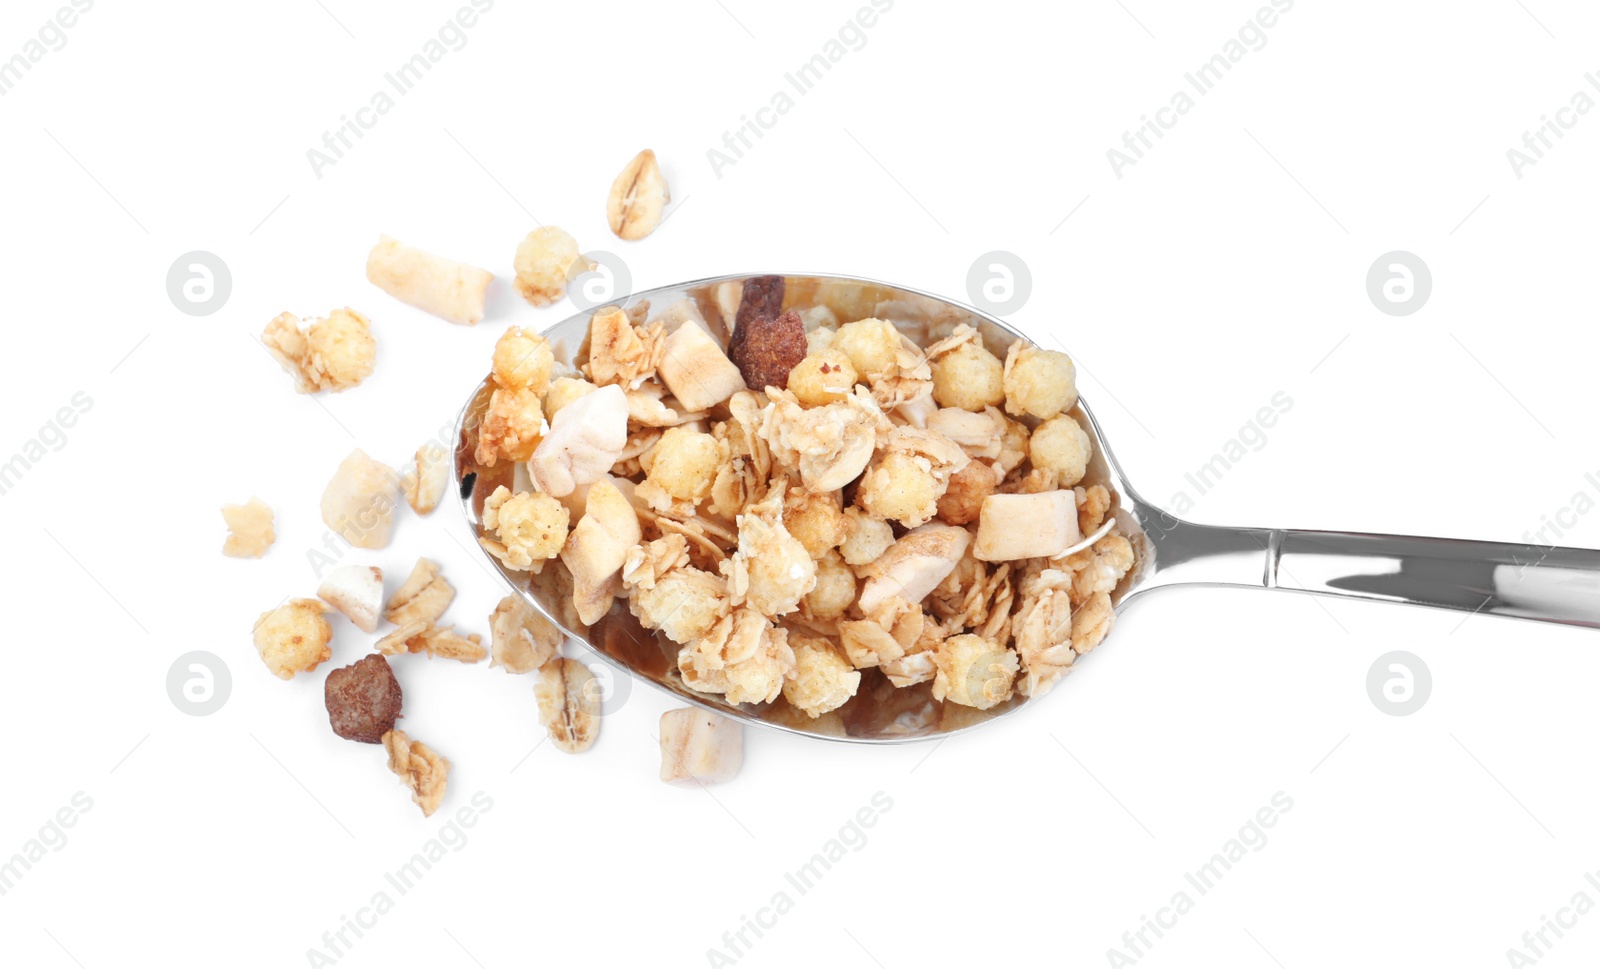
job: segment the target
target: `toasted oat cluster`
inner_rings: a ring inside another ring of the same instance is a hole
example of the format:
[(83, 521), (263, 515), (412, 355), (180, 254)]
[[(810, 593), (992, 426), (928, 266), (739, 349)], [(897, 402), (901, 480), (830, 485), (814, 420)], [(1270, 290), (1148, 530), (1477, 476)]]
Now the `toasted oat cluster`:
[[(648, 306), (597, 310), (575, 375), (551, 381), (542, 341), (513, 328), (494, 357), (495, 396), (517, 389), (530, 395), (528, 414), (556, 415), (519, 426), (512, 448), (495, 404), (479, 428), (478, 455), (527, 462), (519, 490), (498, 487), (483, 508), (483, 542), (508, 568), (538, 573), (549, 564), (581, 624), (594, 623), (619, 600), (644, 624), (678, 645), (677, 670), (688, 687), (736, 703), (786, 703), (806, 719), (821, 719), (850, 701), (873, 667), (896, 688), (928, 683), (935, 699), (979, 710), (1045, 691), (1106, 636), (1114, 617), (1110, 595), (1134, 564), (1134, 548), (1117, 529), (1107, 488), (1087, 481), (1093, 441), (1071, 412), (1077, 401), (1074, 365), (1066, 354), (1018, 343), (998, 356), (969, 324), (955, 325), (920, 347), (889, 319), (841, 319), (835, 309), (792, 305), (778, 276), (718, 288), (705, 303), (680, 300), (652, 319)], [(715, 329), (702, 311), (726, 321)]]

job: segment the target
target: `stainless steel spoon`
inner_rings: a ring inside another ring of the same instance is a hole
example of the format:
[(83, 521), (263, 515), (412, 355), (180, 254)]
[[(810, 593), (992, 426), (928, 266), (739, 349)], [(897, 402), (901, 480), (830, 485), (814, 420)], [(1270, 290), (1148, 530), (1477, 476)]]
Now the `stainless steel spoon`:
[[(1128, 483), (1082, 398), (1072, 413), (1092, 438), (1095, 452), (1084, 483), (1103, 483), (1113, 495), (1113, 513), (1134, 548), (1137, 562), (1111, 596), (1119, 612), (1147, 591), (1178, 584), (1272, 588), (1410, 604), (1600, 628), (1600, 550), (1371, 534), (1209, 526), (1179, 520), (1142, 498)], [(928, 684), (896, 690), (874, 670), (866, 671), (857, 695), (833, 717), (813, 723), (785, 703), (729, 705), (719, 696), (688, 690), (676, 670), (677, 645), (640, 626), (621, 599), (602, 620), (585, 629), (563, 604), (554, 585), (505, 568), (485, 551), (484, 558), (533, 607), (621, 671), (631, 673), (682, 700), (735, 719), (835, 741), (889, 743), (927, 739), (969, 729), (1008, 714), (1030, 701), (1023, 696), (984, 712), (933, 700)], [(800, 274), (785, 276), (791, 306), (829, 305), (843, 321), (871, 317), (890, 320), (923, 346), (965, 322), (979, 329), (988, 348), (1003, 359), (1010, 344), (1027, 337), (979, 310), (919, 291), (862, 278)], [(474, 393), (458, 419), (455, 476), (476, 547), (483, 501), (498, 484), (512, 485), (513, 467), (504, 461), (487, 470), (474, 461), (478, 422), (489, 403), (490, 388), (487, 379)], [(720, 284), (740, 284), (749, 277), (735, 274), (634, 293), (618, 302), (626, 308), (647, 300), (655, 313), (681, 298), (695, 301), (714, 331), (723, 326), (714, 292)], [(544, 331), (559, 358), (571, 362), (586, 339), (591, 312), (583, 312)]]

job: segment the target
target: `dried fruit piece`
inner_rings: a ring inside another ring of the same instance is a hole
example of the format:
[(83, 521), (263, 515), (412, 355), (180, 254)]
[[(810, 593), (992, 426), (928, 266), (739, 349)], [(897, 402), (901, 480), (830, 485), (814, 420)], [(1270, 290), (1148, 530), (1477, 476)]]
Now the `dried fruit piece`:
[(416, 451), (413, 464), (407, 468), (401, 480), (401, 487), (407, 501), (413, 511), (420, 515), (430, 514), (436, 507), (448, 485), (452, 469), (449, 456), (442, 448), (432, 444), (424, 444)]
[(431, 623), (442, 615), (456, 594), (456, 590), (442, 576), (438, 564), (426, 558), (419, 558), (409, 576), (386, 604), (385, 617), (389, 622), (399, 625), (420, 621)]
[(295, 598), (260, 615), (253, 628), (253, 643), (263, 661), (274, 675), (285, 680), (292, 679), (295, 673), (312, 671), (321, 663), (331, 658), (330, 642), (333, 631), (324, 617), (327, 606), (318, 599)]
[(275, 541), (274, 518), (272, 509), (260, 499), (253, 496), (244, 505), (223, 505), (221, 511), (229, 532), (222, 549), (224, 556), (261, 558)]
[(607, 201), (607, 220), (612, 231), (623, 240), (634, 241), (645, 238), (660, 224), (664, 209), (670, 200), (669, 189), (652, 150), (645, 149), (632, 159), (613, 182)]
[(594, 264), (581, 254), (575, 237), (556, 226), (543, 226), (530, 232), (518, 246), (514, 259), (515, 285), (517, 292), (532, 305), (542, 307), (560, 300), (566, 292), (567, 284), (574, 274), (574, 263), (581, 264), (581, 272)]
[(324, 523), (354, 547), (379, 550), (388, 544), (392, 532), (395, 508), (398, 501), (398, 475), (390, 468), (356, 449), (342, 462), (322, 494), (320, 506)]
[(628, 405), (626, 396), (620, 387), (609, 385), (582, 396), (563, 407), (529, 461), (529, 471), (538, 490), (558, 498), (568, 496), (576, 487), (596, 482), (607, 473), (619, 458), (628, 438)]
[(736, 776), (742, 764), (742, 727), (738, 722), (697, 708), (681, 708), (664, 712), (660, 718), (661, 780), (665, 783), (702, 785), (725, 782)]
[(593, 624), (608, 611), (620, 586), (619, 574), (630, 550), (642, 540), (642, 533), (637, 514), (628, 499), (610, 481), (597, 481), (589, 488), (585, 513), (571, 532), (559, 556), (572, 575), (574, 605), (583, 625)]
[(402, 690), (387, 661), (382, 655), (370, 654), (352, 665), (330, 671), (325, 683), (325, 704), (333, 732), (343, 738), (363, 743), (379, 744), (401, 715)]
[(367, 257), (366, 273), (369, 281), (402, 302), (454, 323), (474, 325), (483, 318), (488, 286), (494, 275), (480, 268), (453, 261), (407, 245), (387, 236), (382, 236)]
[(331, 571), (318, 588), (317, 595), (347, 617), (360, 629), (368, 633), (376, 631), (382, 599), (382, 571), (376, 567), (349, 565)]
[(393, 729), (383, 735), (381, 740), (388, 755), (388, 767), (412, 793), (412, 799), (421, 809), (425, 817), (431, 816), (440, 805), (446, 793), (447, 781), (451, 766), (449, 761), (421, 742), (412, 742), (403, 730)]
[(734, 322), (730, 335), (747, 324), (759, 319), (775, 319), (782, 313), (786, 289), (785, 277), (774, 275), (747, 278), (742, 284), (736, 316), (730, 317)]
[(804, 325), (797, 313), (791, 311), (775, 317), (758, 317), (739, 325), (730, 338), (728, 356), (737, 367), (746, 385), (754, 391), (770, 387), (786, 389), (790, 371), (806, 357), (807, 343)]
[(859, 607), (869, 614), (885, 600), (892, 597), (918, 603), (939, 585), (962, 558), (971, 540), (971, 533), (964, 528), (932, 522), (911, 530), (897, 540), (880, 556), (869, 564), (859, 567), (858, 572), (868, 580), (860, 593)]
[(664, 354), (659, 366), (659, 375), (668, 389), (690, 411), (704, 411), (726, 400), (735, 393), (747, 389), (741, 373), (705, 328), (695, 310), (696, 318), (684, 321), (666, 338)]
[(534, 688), (541, 725), (546, 728), (552, 741), (558, 749), (568, 753), (580, 753), (592, 746), (598, 734), (601, 710), (600, 688), (594, 676), (583, 663), (572, 659), (558, 658), (544, 665), (538, 672)]
[(502, 599), (490, 616), (492, 658), (491, 666), (505, 669), (508, 673), (521, 674), (532, 672), (549, 662), (557, 653), (565, 637), (557, 627), (530, 607), (518, 595), (509, 595)]
[(269, 351), (296, 379), (296, 392), (311, 393), (322, 390), (342, 391), (356, 386), (372, 373), (375, 365), (376, 347), (368, 319), (348, 307), (332, 311), (327, 318), (312, 321), (308, 331), (301, 331), (299, 319), (287, 311), (274, 318), (264, 330), (261, 339)]
[(980, 561), (998, 562), (1058, 555), (1080, 540), (1075, 495), (1069, 490), (1053, 490), (1040, 493), (991, 495), (982, 501), (978, 532), (972, 547), (974, 557)]

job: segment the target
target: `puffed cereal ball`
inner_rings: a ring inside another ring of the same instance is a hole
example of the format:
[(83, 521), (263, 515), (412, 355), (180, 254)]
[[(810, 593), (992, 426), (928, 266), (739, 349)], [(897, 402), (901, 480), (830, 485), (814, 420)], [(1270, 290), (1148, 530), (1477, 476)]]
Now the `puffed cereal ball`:
[(1010, 348), (1004, 368), (1004, 386), (1007, 413), (1019, 416), (1027, 414), (1045, 421), (1072, 408), (1076, 402), (1075, 366), (1067, 354), (1024, 345), (1021, 340)]
[(668, 428), (655, 446), (647, 478), (675, 498), (696, 502), (708, 496), (720, 462), (720, 450), (714, 435), (682, 427)]
[(323, 615), (328, 607), (320, 600), (300, 598), (292, 600), (272, 610), (261, 614), (256, 623), (253, 634), (254, 645), (269, 670), (279, 678), (289, 680), (297, 673), (314, 670), (320, 663), (332, 657), (329, 645), (333, 631)]
[(1000, 360), (974, 341), (969, 341), (940, 356), (932, 363), (933, 397), (941, 406), (956, 407), (977, 412), (989, 406), (1000, 404), (1005, 398), (1003, 377), (1004, 369)]
[(584, 379), (564, 377), (552, 381), (543, 398), (543, 407), (546, 420), (553, 420), (559, 410), (580, 398), (599, 389), (595, 385)]
[(817, 406), (841, 401), (850, 395), (858, 379), (858, 373), (847, 355), (837, 349), (824, 349), (810, 354), (790, 371), (787, 388), (806, 406)]
[(860, 509), (852, 507), (845, 510), (846, 526), (846, 536), (839, 549), (843, 561), (849, 565), (856, 566), (864, 565), (876, 560), (892, 545), (895, 539), (892, 527), (885, 521), (868, 515)]
[(866, 376), (885, 373), (895, 365), (901, 342), (899, 333), (891, 322), (877, 319), (864, 319), (842, 325), (832, 339), (831, 348), (845, 354), (859, 375)]
[(857, 578), (837, 550), (830, 550), (817, 560), (816, 586), (803, 599), (807, 613), (813, 618), (822, 619), (841, 617), (856, 600), (858, 585)]
[(515, 285), (518, 292), (533, 306), (546, 306), (562, 298), (567, 288), (568, 276), (574, 263), (582, 259), (577, 242), (570, 234), (556, 226), (543, 226), (530, 232), (518, 246), (514, 259)]
[(915, 527), (934, 517), (941, 492), (938, 481), (930, 470), (909, 454), (891, 450), (865, 472), (858, 487), (856, 500), (861, 507), (875, 517), (899, 522), (908, 527)]
[(355, 386), (372, 373), (375, 365), (376, 342), (371, 333), (369, 322), (364, 316), (347, 308), (332, 311), (328, 317), (311, 325), (306, 336), (308, 356), (325, 377), (323, 385), (335, 390), (342, 390)]
[(828, 640), (806, 636), (794, 636), (791, 641), (796, 662), (794, 670), (785, 678), (782, 689), (784, 695), (791, 705), (803, 711), (813, 719), (841, 706), (853, 696), (860, 683), (861, 675)]
[(1062, 415), (1046, 421), (1033, 431), (1029, 447), (1030, 458), (1034, 467), (1053, 471), (1059, 474), (1058, 486), (1067, 487), (1077, 484), (1084, 476), (1092, 451), (1091, 441), (1087, 432), (1070, 416)]
[(837, 491), (819, 495), (804, 493), (798, 500), (786, 505), (784, 513), (784, 526), (802, 544), (813, 558), (821, 558), (825, 552), (836, 547), (844, 540), (846, 533), (846, 521), (837, 497)]
[(552, 350), (544, 337), (520, 327), (511, 327), (497, 341), (493, 355), (493, 377), (499, 385), (509, 388), (525, 388), (537, 395), (542, 395), (548, 387), (554, 363)]
[(531, 570), (534, 564), (555, 557), (565, 545), (569, 530), (570, 511), (555, 498), (547, 494), (523, 492), (514, 494), (501, 485), (485, 502), (481, 521), (485, 529), (496, 533), (504, 552), (490, 549), (508, 568), (525, 571)]
[(994, 472), (986, 462), (974, 460), (952, 475), (944, 495), (937, 502), (938, 516), (944, 522), (955, 525), (965, 525), (978, 519), (984, 499), (994, 492), (996, 485)]
[(936, 647), (934, 657), (937, 670), (932, 690), (934, 698), (980, 709), (988, 709), (1010, 698), (1020, 663), (1017, 652), (971, 634), (963, 634), (947, 638)]

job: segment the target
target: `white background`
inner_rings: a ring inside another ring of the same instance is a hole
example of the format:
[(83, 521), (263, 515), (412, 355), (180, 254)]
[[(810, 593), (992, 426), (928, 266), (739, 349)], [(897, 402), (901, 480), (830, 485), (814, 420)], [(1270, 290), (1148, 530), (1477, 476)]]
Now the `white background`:
[[(1199, 521), (1522, 540), (1600, 473), (1592, 429), (1597, 111), (1518, 180), (1505, 153), (1600, 70), (1600, 11), (1570, 0), (1298, 3), (1143, 161), (1116, 178), (1105, 154), (1253, 16), (1253, 2), (900, 3), (721, 178), (706, 156), (854, 15), (855, 3), (499, 4), (356, 147), (318, 179), (305, 154), (448, 21), (452, 2), (293, 1), (255, 6), (175, 1), (97, 5), (0, 102), (6, 315), (0, 457), (17, 452), (79, 390), (94, 406), (0, 502), (7, 571), (0, 858), (20, 849), (79, 790), (94, 800), (69, 837), (0, 899), (6, 964), (104, 969), (149, 952), (165, 966), (299, 966), (478, 790), (494, 807), (338, 966), (707, 965), (708, 955), (881, 790), (894, 807), (738, 964), (902, 967), (996, 960), (1096, 966), (1279, 790), (1294, 800), (1269, 838), (1157, 943), (1142, 966), (1494, 965), (1577, 892), (1600, 863), (1593, 761), (1594, 631), (1255, 591), (1163, 591), (1129, 611), (1082, 671), (1020, 715), (938, 746), (848, 747), (749, 731), (743, 774), (711, 794), (660, 785), (654, 731), (668, 700), (640, 686), (616, 704), (593, 751), (575, 758), (541, 746), (529, 679), (415, 656), (399, 663), (409, 730), (455, 762), (444, 810), (425, 822), (373, 748), (335, 739), (322, 711), (322, 671), (286, 684), (268, 675), (249, 644), (252, 621), (287, 596), (313, 594), (320, 488), (353, 445), (396, 465), (459, 409), (506, 324), (549, 326), (573, 308), (529, 308), (508, 287), (512, 250), (538, 218), (625, 258), (640, 289), (725, 272), (819, 269), (877, 277), (962, 298), (976, 256), (1008, 249), (1031, 266), (1034, 292), (1012, 321), (1037, 338), (1059, 337), (1079, 360), (1082, 387), (1140, 491), (1164, 503), (1278, 390), (1295, 406), (1191, 513)], [(377, 373), (356, 391), (306, 399), (251, 338), (280, 310), (316, 316), (346, 303), (371, 316), (380, 345)], [(462, 329), (401, 306), (364, 282), (363, 255), (381, 231), (496, 271), (486, 323)], [(428, 520), (404, 512), (390, 548), (346, 556), (400, 577), (425, 553), (461, 588), (448, 618), (477, 633), (502, 589), (465, 549), (459, 510), (447, 503)], [(605, 229), (602, 200), (616, 171), (646, 145), (663, 159), (677, 209), (648, 241), (623, 244)], [(163, 288), (169, 265), (189, 250), (214, 251), (232, 268), (232, 298), (212, 317), (177, 313)], [(1387, 717), (1367, 698), (1367, 667), (1394, 648), (1416, 652), (1433, 671), (1432, 699), (1412, 717)], [(234, 678), (227, 706), (203, 719), (176, 710), (163, 685), (171, 661), (194, 648), (222, 656)], [(1400, 248), (1429, 263), (1435, 290), (1415, 316), (1381, 315), (1364, 291), (1372, 260)], [(219, 505), (254, 494), (277, 510), (278, 543), (264, 561), (223, 559)], [(0, 59), (24, 49), (56, 4), (17, 0), (0, 11)], [(1600, 955), (1600, 915), (1587, 914), (1540, 965), (1581, 965)], [(368, 640), (338, 619), (334, 664), (353, 662)], [(1562, 542), (1600, 547), (1600, 515), (1587, 515)]]

